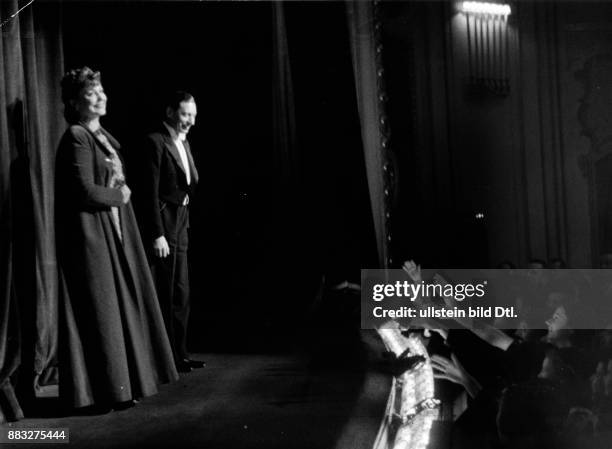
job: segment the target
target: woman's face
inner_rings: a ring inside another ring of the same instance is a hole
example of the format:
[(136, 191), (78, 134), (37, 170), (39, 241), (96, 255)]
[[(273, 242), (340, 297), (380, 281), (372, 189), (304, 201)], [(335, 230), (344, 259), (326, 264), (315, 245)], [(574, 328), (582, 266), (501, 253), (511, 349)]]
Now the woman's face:
[(77, 99), (73, 105), (79, 116), (80, 120), (90, 120), (98, 118), (106, 114), (106, 105), (107, 99), (102, 84), (98, 83), (84, 88), (80, 91)]
[(568, 323), (568, 319), (565, 308), (562, 306), (558, 306), (555, 310), (552, 316), (545, 322), (548, 327), (548, 333), (550, 337), (555, 336), (566, 327)]
[(519, 323), (515, 333), (516, 336), (521, 339), (526, 340), (528, 336), (529, 332), (529, 327), (528, 323), (524, 320), (521, 320)]

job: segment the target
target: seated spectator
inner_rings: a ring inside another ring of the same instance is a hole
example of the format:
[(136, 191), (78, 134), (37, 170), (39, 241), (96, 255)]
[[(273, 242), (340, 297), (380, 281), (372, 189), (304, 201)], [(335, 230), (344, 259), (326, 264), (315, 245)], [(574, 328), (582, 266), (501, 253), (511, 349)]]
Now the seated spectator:
[(536, 379), (532, 381), (514, 385), (505, 390), (501, 398), (497, 416), (497, 425), (500, 438), (508, 449), (558, 449), (561, 445), (563, 427), (570, 409), (566, 401), (566, 397), (563, 391), (556, 383), (543, 379)]
[(611, 269), (612, 267), (612, 253), (605, 253), (600, 255), (600, 260), (599, 267), (602, 269)]
[(549, 269), (566, 269), (568, 268), (567, 264), (563, 259), (559, 258), (554, 258), (549, 261), (549, 262), (547, 266)]
[(516, 269), (516, 268), (515, 264), (508, 260), (502, 260), (496, 267), (496, 269)]

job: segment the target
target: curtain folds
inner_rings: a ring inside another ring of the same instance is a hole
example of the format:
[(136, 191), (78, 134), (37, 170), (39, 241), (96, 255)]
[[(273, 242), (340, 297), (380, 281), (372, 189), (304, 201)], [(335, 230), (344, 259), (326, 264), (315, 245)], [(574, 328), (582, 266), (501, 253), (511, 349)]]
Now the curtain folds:
[(273, 2), (273, 41), (273, 111), (274, 143), (282, 186), (290, 186), (297, 181), (299, 172), (298, 168), (297, 143), (294, 92), (292, 79), (283, 2)]
[(369, 192), (378, 252), (379, 268), (387, 267), (389, 252), (386, 225), (386, 216), (384, 172), (384, 156), (381, 151), (381, 141), (383, 137), (379, 127), (380, 119), (382, 115), (378, 100), (376, 53), (374, 35), (374, 23), (373, 4), (369, 1), (357, 1), (347, 0), (347, 13), (358, 108), (359, 113)]
[[(25, 396), (43, 395), (49, 390), (45, 386), (57, 383), (56, 359), (57, 355), (57, 277), (54, 240), (53, 191), (55, 150), (65, 124), (62, 114), (59, 84), (63, 71), (63, 60), (61, 36), (61, 16), (58, 4), (38, 2), (24, 9), (19, 15), (4, 26), (0, 35), (0, 63), (3, 75), (0, 81), (0, 202), (0, 344), (0, 421), (22, 418), (22, 412), (16, 400), (13, 387), (18, 367), (21, 362), (20, 388)], [(0, 19), (4, 20), (24, 5), (14, 0), (3, 0), (0, 4)]]

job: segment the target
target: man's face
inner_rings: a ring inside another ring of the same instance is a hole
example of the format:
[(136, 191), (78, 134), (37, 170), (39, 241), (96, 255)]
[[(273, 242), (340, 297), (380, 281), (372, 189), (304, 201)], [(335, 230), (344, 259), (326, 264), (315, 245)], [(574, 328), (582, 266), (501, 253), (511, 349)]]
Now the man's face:
[(190, 101), (184, 101), (179, 104), (179, 108), (175, 110), (168, 108), (167, 113), (167, 121), (170, 126), (174, 128), (177, 134), (187, 134), (191, 127), (195, 125), (197, 113), (196, 103), (191, 99)]

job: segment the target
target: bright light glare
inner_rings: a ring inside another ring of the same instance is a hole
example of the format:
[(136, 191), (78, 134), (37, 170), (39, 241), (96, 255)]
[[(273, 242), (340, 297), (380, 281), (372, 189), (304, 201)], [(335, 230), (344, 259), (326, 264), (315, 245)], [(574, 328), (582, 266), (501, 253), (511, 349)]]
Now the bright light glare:
[(510, 5), (506, 4), (487, 3), (481, 2), (470, 1), (466, 1), (462, 3), (462, 11), (466, 13), (489, 15), (507, 16), (511, 14), (511, 10)]

